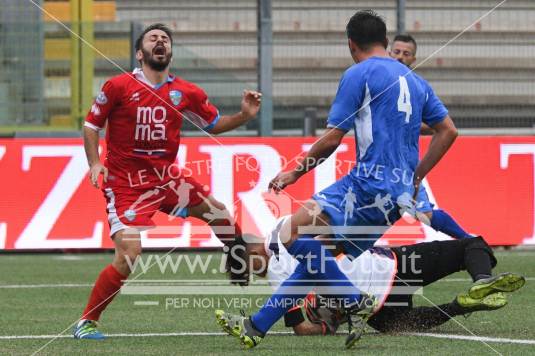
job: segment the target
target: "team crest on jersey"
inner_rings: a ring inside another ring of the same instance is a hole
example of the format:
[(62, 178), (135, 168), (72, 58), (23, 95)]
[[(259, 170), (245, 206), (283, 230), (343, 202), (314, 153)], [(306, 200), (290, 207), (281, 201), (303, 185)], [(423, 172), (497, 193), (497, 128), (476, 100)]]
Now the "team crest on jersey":
[(129, 221), (133, 221), (135, 219), (136, 215), (136, 214), (135, 210), (129, 209), (127, 210), (126, 210), (124, 214), (125, 218)]
[(176, 106), (181, 102), (182, 94), (180, 91), (176, 90), (173, 90), (169, 92), (169, 96), (173, 104)]
[(107, 102), (107, 98), (104, 92), (102, 91), (100, 91), (96, 98), (96, 103), (102, 105), (106, 104)]

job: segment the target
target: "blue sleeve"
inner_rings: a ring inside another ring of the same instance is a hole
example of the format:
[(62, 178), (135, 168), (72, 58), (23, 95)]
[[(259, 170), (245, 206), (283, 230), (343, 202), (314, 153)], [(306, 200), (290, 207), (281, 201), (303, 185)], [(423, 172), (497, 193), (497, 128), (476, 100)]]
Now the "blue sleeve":
[(444, 120), (448, 113), (447, 109), (441, 101), (435, 94), (433, 90), (429, 84), (425, 81), (426, 87), (426, 94), (425, 103), (423, 109), (422, 117), (422, 121), (426, 124), (431, 127), (440, 122)]
[(220, 115), (219, 112), (218, 112), (216, 117), (213, 119), (211, 123), (206, 126), (202, 128), (205, 132), (210, 132), (215, 126), (219, 120), (220, 119)]
[(353, 126), (354, 119), (357, 112), (361, 105), (364, 89), (364, 79), (360, 71), (354, 67), (352, 67), (345, 72), (340, 81), (337, 93), (330, 110), (327, 122), (327, 127), (332, 128), (334, 127), (346, 132), (350, 130)]

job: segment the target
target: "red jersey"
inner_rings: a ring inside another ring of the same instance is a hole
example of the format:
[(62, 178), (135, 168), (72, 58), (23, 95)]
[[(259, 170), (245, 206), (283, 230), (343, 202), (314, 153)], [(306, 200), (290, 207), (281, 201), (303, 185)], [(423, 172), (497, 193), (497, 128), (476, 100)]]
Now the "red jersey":
[(180, 141), (180, 132), (184, 116), (206, 131), (212, 130), (219, 118), (218, 110), (208, 100), (205, 91), (193, 84), (180, 78), (171, 76), (162, 84), (154, 86), (147, 81), (141, 69), (135, 69), (132, 73), (124, 74), (111, 78), (103, 86), (86, 118), (85, 126), (97, 130), (103, 129), (108, 120), (106, 136), (107, 150), (104, 164), (109, 170), (108, 182), (104, 186), (148, 189), (165, 184), (173, 178), (169, 170), (174, 168)]

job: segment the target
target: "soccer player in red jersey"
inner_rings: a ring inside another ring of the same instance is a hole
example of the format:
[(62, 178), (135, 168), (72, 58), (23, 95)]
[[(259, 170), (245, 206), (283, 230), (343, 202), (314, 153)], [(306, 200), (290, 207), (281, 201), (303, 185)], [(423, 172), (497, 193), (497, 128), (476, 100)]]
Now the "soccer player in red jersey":
[[(210, 195), (207, 187), (203, 187), (191, 177), (182, 176), (175, 163), (180, 141), (180, 132), (183, 120), (187, 119), (208, 133), (217, 134), (234, 129), (252, 119), (258, 112), (262, 95), (254, 91), (244, 91), (240, 112), (230, 116), (221, 116), (215, 106), (210, 103), (205, 92), (192, 83), (168, 73), (172, 54), (172, 41), (171, 32), (164, 24), (153, 24), (145, 29), (136, 42), (136, 58), (142, 66), (131, 73), (127, 73), (111, 78), (103, 86), (86, 118), (83, 132), (85, 149), (90, 169), (90, 180), (95, 187), (99, 188), (98, 177), (103, 174), (102, 189), (107, 201), (107, 209), (111, 236), (115, 244), (115, 256), (113, 262), (101, 272), (90, 295), (88, 303), (74, 331), (74, 338), (101, 339), (105, 337), (96, 328), (96, 322), (105, 308), (111, 301), (131, 272), (128, 262), (133, 262), (141, 253), (140, 231), (154, 227), (152, 217), (157, 210), (172, 216), (191, 216), (206, 221), (225, 244), (230, 245), (241, 238), (240, 228), (231, 218), (225, 206)], [(103, 164), (100, 160), (98, 150), (99, 132), (107, 124), (106, 136), (107, 151)], [(220, 217), (211, 221), (207, 216), (214, 208), (221, 212)]]

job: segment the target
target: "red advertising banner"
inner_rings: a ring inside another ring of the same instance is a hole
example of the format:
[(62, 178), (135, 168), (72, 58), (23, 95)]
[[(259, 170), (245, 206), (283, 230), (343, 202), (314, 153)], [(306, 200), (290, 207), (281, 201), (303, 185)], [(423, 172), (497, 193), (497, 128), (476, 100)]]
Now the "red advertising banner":
[[(103, 193), (90, 184), (83, 145), (80, 139), (1, 139), (0, 144), (0, 250), (33, 249), (112, 248)], [(535, 178), (534, 169), (535, 137), (460, 137), (446, 156), (426, 179), (425, 183), (431, 202), (448, 212), (469, 232), (483, 235), (491, 245), (535, 244), (534, 194)], [(348, 172), (355, 163), (354, 139), (346, 138), (335, 154), (280, 195), (266, 194), (268, 183), (287, 164), (292, 167), (297, 156), (314, 142), (315, 138), (219, 138), (215, 141), (209, 138), (183, 138), (176, 163), (202, 184), (209, 186), (213, 195), (227, 206), (245, 231), (261, 235), (269, 232), (279, 215), (294, 211), (313, 194), (326, 187)], [(158, 227), (142, 234), (143, 247), (167, 248), (174, 247), (208, 247), (219, 246), (219, 242), (204, 223), (195, 219), (170, 218), (161, 212), (155, 218)], [(414, 233), (400, 235), (395, 232), (388, 234), (379, 241), (383, 244), (409, 243), (447, 238), (429, 227), (409, 219), (402, 219), (395, 226), (412, 225)], [(430, 140), (423, 137), (420, 151), (425, 152)]]

